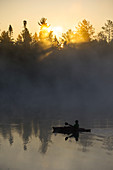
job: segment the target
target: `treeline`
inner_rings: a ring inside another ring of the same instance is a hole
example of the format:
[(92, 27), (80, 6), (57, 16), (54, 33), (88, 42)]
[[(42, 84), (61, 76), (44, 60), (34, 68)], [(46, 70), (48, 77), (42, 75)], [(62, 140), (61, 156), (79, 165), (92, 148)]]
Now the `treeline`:
[(38, 23), (40, 27), (40, 30), (38, 34), (36, 32), (33, 36), (29, 31), (27, 27), (27, 22), (25, 19), (23, 22), (23, 29), (18, 36), (16, 40), (13, 37), (13, 29), (12, 25), (9, 25), (8, 31), (3, 31), (0, 36), (0, 58), (2, 58), (6, 57), (10, 58), (14, 61), (19, 61), (23, 62), (30, 61), (30, 62), (39, 59), (39, 60), (50, 54), (51, 52), (60, 50), (63, 51), (68, 48), (72, 48), (78, 51), (79, 50), (83, 50), (84, 47), (85, 49), (90, 51), (92, 48), (98, 50), (98, 49), (102, 51), (105, 50), (110, 52), (112, 50), (113, 44), (113, 23), (111, 20), (107, 20), (102, 29), (96, 36), (94, 27), (90, 23), (90, 22), (84, 19), (83, 21), (79, 22), (77, 28), (76, 26), (74, 30), (69, 29), (66, 33), (62, 33), (62, 36), (58, 39), (57, 37), (52, 30), (50, 25), (47, 23), (47, 19), (45, 18), (41, 18), (41, 19)]
[(44, 48), (44, 45), (46, 49), (48, 45), (49, 46), (62, 47), (65, 45), (70, 44), (75, 44), (85, 42), (98, 41), (96, 42), (104, 41), (108, 43), (112, 42), (113, 40), (113, 21), (109, 20), (108, 19), (102, 28), (102, 29), (96, 36), (95, 34), (95, 30), (93, 26), (93, 25), (89, 24), (91, 23), (85, 19), (83, 21), (79, 22), (77, 27), (75, 27), (75, 30), (73, 30), (69, 29), (66, 33), (62, 33), (62, 36), (58, 39), (54, 34), (51, 27), (50, 26), (47, 22), (47, 20), (46, 18), (42, 18), (38, 23), (40, 27), (39, 35), (36, 33), (33, 35), (30, 33), (27, 27), (27, 21), (24, 20), (23, 23), (24, 28), (18, 36), (16, 40), (14, 40), (13, 35), (13, 28), (10, 24), (8, 31), (4, 31), (1, 33), (0, 40), (0, 47), (5, 46), (5, 47), (9, 45), (23, 46), (28, 48), (30, 45), (30, 47), (39, 48), (39, 46)]

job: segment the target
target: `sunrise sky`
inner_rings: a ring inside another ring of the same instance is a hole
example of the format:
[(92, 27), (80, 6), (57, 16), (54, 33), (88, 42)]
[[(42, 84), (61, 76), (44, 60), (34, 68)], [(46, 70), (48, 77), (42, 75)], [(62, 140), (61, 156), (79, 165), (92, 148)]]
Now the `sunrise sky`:
[(16, 37), (21, 31), (23, 27), (23, 20), (27, 20), (28, 24), (27, 27), (29, 28), (30, 32), (34, 33), (39, 31), (39, 27), (38, 23), (42, 17), (48, 18), (47, 19), (47, 23), (51, 25), (54, 29), (54, 27), (58, 27), (62, 28), (63, 33), (69, 29), (70, 29), (74, 30), (75, 26), (77, 26), (78, 22), (84, 20), (82, 19), (87, 19), (96, 29), (96, 31), (100, 30), (102, 26), (103, 26), (107, 19), (109, 19), (113, 21), (113, 0), (22, 0), (16, 1), (18, 0), (0, 0), (0, 34), (3, 30), (7, 30), (10, 23), (12, 25), (14, 32), (14, 37)]

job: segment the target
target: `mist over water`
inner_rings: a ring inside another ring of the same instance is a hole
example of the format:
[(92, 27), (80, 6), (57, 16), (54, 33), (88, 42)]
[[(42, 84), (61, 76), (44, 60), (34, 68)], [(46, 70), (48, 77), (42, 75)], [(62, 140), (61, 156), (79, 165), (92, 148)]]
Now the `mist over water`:
[[(0, 62), (0, 113), (11, 113), (16, 114), (27, 113), (45, 112), (51, 116), (57, 113), (57, 116), (64, 115), (68, 117), (72, 116), (92, 118), (98, 117), (103, 118), (113, 118), (113, 113), (112, 115), (113, 107), (112, 105), (113, 101), (113, 85), (113, 51), (111, 47), (104, 48), (104, 46), (100, 48), (86, 44), (87, 45), (81, 46), (77, 46), (76, 48), (66, 47), (61, 50), (51, 50), (51, 53), (47, 57), (42, 57), (43, 54), (38, 57), (35, 56), (36, 59), (32, 61), (31, 59), (27, 61), (21, 62), (16, 62), (12, 61), (6, 56), (1, 55)], [(31, 58), (34, 56), (30, 56)]]

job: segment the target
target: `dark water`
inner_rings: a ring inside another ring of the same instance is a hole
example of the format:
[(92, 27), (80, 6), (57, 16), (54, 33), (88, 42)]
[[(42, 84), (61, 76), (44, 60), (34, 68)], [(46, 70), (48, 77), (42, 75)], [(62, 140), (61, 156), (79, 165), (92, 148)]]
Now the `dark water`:
[(45, 170), (45, 169), (52, 170), (71, 170), (75, 169), (80, 170), (112, 170), (113, 168), (113, 120), (111, 119), (94, 117), (89, 119), (84, 117), (82, 120), (82, 116), (78, 117), (80, 122), (80, 126), (86, 128), (91, 128), (91, 133), (80, 133), (78, 141), (75, 140), (75, 138), (68, 138), (65, 142), (65, 138), (68, 135), (58, 134), (52, 134), (52, 126), (63, 126), (66, 120), (70, 123), (74, 123), (75, 118), (76, 120), (76, 115), (60, 116), (63, 114), (54, 114), (54, 117), (50, 114), (41, 113), (35, 114), (20, 116), (14, 115), (10, 116), (6, 115), (2, 115), (0, 121), (0, 170)]

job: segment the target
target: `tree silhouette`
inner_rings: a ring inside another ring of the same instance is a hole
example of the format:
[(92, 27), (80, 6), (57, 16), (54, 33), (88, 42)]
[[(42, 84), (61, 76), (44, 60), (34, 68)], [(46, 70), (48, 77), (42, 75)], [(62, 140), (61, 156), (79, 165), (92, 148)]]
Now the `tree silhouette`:
[[(0, 38), (0, 43), (2, 47), (7, 45), (7, 47), (11, 47), (10, 49), (15, 47), (19, 45), (24, 48), (20, 48), (23, 49), (25, 48), (23, 47), (28, 47), (28, 49), (30, 49), (29, 47), (36, 50), (37, 51), (51, 47), (58, 47), (58, 48), (62, 46), (63, 47), (62, 45), (67, 45), (71, 46), (71, 47), (80, 42), (89, 42), (93, 40), (94, 38), (94, 29), (90, 22), (85, 19), (83, 21), (79, 22), (77, 27), (74, 27), (77, 29), (74, 31), (70, 29), (65, 33), (63, 33), (61, 38), (58, 39), (53, 33), (53, 32), (50, 26), (47, 22), (47, 18), (42, 17), (38, 23), (40, 27), (39, 35), (36, 33), (32, 36), (27, 27), (27, 22), (25, 19), (23, 22), (23, 27), (22, 31), (18, 36), (17, 41), (16, 39), (14, 43), (14, 40), (12, 37), (13, 35), (13, 29), (11, 25), (10, 24), (7, 32), (5, 31), (2, 32)], [(107, 43), (111, 42), (112, 44), (113, 40), (113, 21), (109, 20), (107, 20), (107, 21), (103, 27), (102, 26), (102, 31), (101, 31), (95, 36), (95, 40), (100, 41), (107, 41)], [(15, 45), (13, 46), (11, 44), (14, 44), (15, 42)]]
[(40, 52), (38, 51), (42, 50), (39, 39), (39, 37), (36, 32), (35, 33), (32, 37), (31, 48), (32, 46), (33, 52), (35, 51)]
[(13, 29), (11, 25), (9, 25), (9, 30), (8, 30), (10, 37), (11, 38), (13, 31)]
[(4, 31), (1, 33), (0, 40), (0, 42), (4, 45), (8, 45), (10, 42), (10, 38), (8, 34), (8, 32)]
[(90, 23), (90, 22), (84, 19), (81, 23), (80, 21), (77, 28), (76, 26), (76, 31), (77, 29), (76, 33), (78, 34), (80, 41), (87, 42), (91, 41), (93, 37), (94, 32), (94, 28), (93, 27)]
[(49, 34), (48, 27), (49, 29), (50, 25), (48, 25), (46, 21), (48, 20), (45, 18), (41, 18), (40, 22), (37, 23), (40, 25), (39, 39), (42, 40), (40, 41), (47, 40), (49, 36)]
[(107, 41), (110, 42), (113, 38), (113, 22), (111, 20), (107, 20), (107, 24), (106, 22), (104, 27), (102, 27), (102, 28), (104, 32), (107, 37)]
[(32, 38), (33, 42), (38, 42), (39, 40), (39, 38), (36, 32), (35, 33)]
[(37, 23), (41, 26), (45, 25), (46, 27), (47, 25), (47, 21), (46, 23), (47, 19), (48, 18), (43, 18), (45, 17), (41, 18), (40, 22)]
[(63, 39), (64, 43), (64, 44), (75, 43), (75, 34), (74, 33), (70, 28), (67, 32), (62, 34)]
[(26, 28), (27, 29), (23, 30), (21, 36), (22, 34), (23, 41), (25, 44), (29, 44), (30, 43), (32, 39), (31, 40), (31, 36), (28, 29)]
[(47, 24), (47, 19), (45, 18), (41, 18), (40, 22), (38, 22), (39, 26), (40, 26), (39, 39), (41, 42), (45, 44), (45, 46), (49, 46), (52, 45), (53, 41), (53, 32), (50, 28), (50, 25)]
[(27, 22), (26, 20), (23, 21), (24, 26), (24, 30), (26, 28)]
[(22, 45), (22, 36), (19, 34), (16, 41), (16, 44), (21, 45)]
[(58, 40), (56, 36), (54, 37), (53, 38), (53, 42), (52, 42), (54, 47), (59, 47), (59, 45), (60, 45)]
[(107, 36), (105, 35), (103, 31), (102, 31), (98, 33), (97, 38), (98, 41), (106, 41), (107, 40)]
[(29, 31), (26, 27), (27, 23), (28, 22), (24, 20), (23, 22), (24, 26), (24, 30), (22, 30), (21, 37), (22, 35), (23, 43), (27, 46), (28, 46), (32, 40), (31, 35), (29, 32)]

